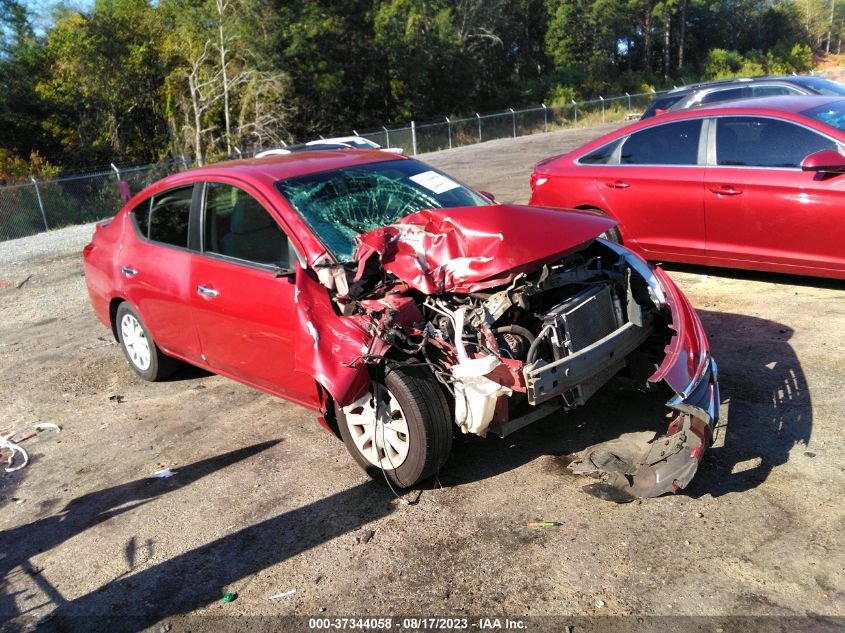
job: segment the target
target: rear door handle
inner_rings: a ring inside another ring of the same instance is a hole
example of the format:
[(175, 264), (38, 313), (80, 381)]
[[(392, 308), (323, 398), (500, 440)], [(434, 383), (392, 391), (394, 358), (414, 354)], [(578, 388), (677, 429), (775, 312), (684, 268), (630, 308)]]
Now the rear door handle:
[(739, 190), (732, 186), (728, 185), (724, 185), (717, 188), (710, 188), (710, 191), (718, 195), (731, 196), (742, 194), (742, 190)]
[(197, 293), (203, 296), (208, 297), (216, 297), (219, 295), (219, 291), (200, 285), (196, 287)]
[(630, 187), (629, 183), (619, 180), (611, 182), (606, 182), (605, 185), (610, 188), (617, 188), (622, 189)]
[(122, 266), (121, 271), (125, 276), (130, 277), (134, 277), (138, 272), (137, 270), (132, 268), (128, 266)]

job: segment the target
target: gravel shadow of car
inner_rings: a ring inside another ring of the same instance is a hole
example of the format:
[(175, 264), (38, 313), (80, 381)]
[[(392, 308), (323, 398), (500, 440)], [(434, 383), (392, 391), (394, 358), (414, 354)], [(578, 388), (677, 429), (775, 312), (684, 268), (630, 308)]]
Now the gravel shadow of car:
[[(163, 618), (187, 613), (221, 599), (223, 587), (389, 514), (394, 510), (390, 492), (374, 482), (362, 484), (231, 533), (159, 564), (115, 579), (104, 586), (72, 600), (66, 600), (29, 561), (36, 554), (53, 548), (104, 521), (137, 508), (167, 493), (187, 486), (209, 474), (275, 446), (280, 439), (249, 446), (178, 468), (175, 475), (166, 479), (140, 479), (75, 498), (61, 512), (0, 534), (0, 549), (8, 554), (0, 563), (0, 580), (13, 573), (26, 573), (57, 609), (37, 629), (51, 631), (85, 630), (142, 631)], [(31, 624), (18, 612), (14, 595), (0, 595), (0, 622), (4, 631), (31, 630)]]
[[(809, 441), (812, 428), (811, 397), (800, 363), (789, 341), (794, 331), (780, 323), (744, 315), (700, 310), (699, 314), (708, 333), (714, 358), (718, 361), (722, 402), (722, 418), (716, 430), (716, 444), (707, 451), (695, 477), (683, 493), (695, 497), (710, 495), (715, 497), (756, 487), (766, 479), (773, 468), (786, 462), (793, 446)], [(439, 482), (445, 486), (457, 485), (500, 475), (539, 458), (544, 458), (549, 472), (574, 477), (567, 468), (571, 455), (627, 434), (641, 431), (664, 433), (667, 425), (665, 404), (671, 392), (663, 389), (647, 392), (623, 390), (610, 383), (583, 407), (572, 412), (555, 414), (501, 440), (494, 437), (484, 439), (473, 436), (456, 436), (452, 456), (440, 473)], [(578, 482), (589, 483), (590, 479), (579, 477)]]

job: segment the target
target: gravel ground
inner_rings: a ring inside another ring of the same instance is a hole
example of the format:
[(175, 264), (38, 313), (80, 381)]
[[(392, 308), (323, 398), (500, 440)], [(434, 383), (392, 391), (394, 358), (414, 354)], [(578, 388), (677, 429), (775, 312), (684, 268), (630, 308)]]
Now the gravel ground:
[[(0, 622), (13, 631), (46, 614), (135, 618), (117, 626), (104, 620), (80, 620), (103, 630), (196, 630), (227, 621), (192, 616), (315, 615), (593, 616), (597, 615), (810, 616), (793, 630), (819, 630), (845, 615), (845, 511), (840, 497), (845, 479), (841, 422), (845, 413), (845, 284), (823, 280), (672, 266), (670, 272), (702, 315), (721, 371), (722, 419), (715, 447), (706, 455), (696, 479), (683, 494), (621, 505), (599, 501), (580, 491), (586, 481), (567, 472), (563, 457), (605, 440), (660, 423), (664, 407), (657, 397), (604, 391), (576, 412), (537, 423), (503, 440), (458, 436), (451, 458), (436, 481), (408, 495), (411, 505), (400, 503), (382, 483), (371, 481), (355, 466), (342, 444), (316, 425), (312, 412), (221, 377), (187, 367), (166, 383), (148, 384), (136, 377), (88, 305), (79, 252), (93, 230), (90, 224), (0, 244), (0, 434), (29, 429), (37, 422), (59, 423), (63, 432), (43, 432), (23, 444), (33, 459), (27, 468), (0, 478)], [(424, 156), (427, 161), (506, 202), (527, 202), (529, 173), (535, 161), (583, 143), (602, 131), (593, 127), (488, 143)], [(563, 522), (559, 528), (527, 529), (534, 518)], [(170, 479), (150, 479), (162, 467), (177, 471)], [(764, 620), (756, 618), (730, 630), (751, 630)], [(238, 594), (234, 603), (221, 601), (226, 591)], [(718, 631), (713, 619), (701, 630)]]

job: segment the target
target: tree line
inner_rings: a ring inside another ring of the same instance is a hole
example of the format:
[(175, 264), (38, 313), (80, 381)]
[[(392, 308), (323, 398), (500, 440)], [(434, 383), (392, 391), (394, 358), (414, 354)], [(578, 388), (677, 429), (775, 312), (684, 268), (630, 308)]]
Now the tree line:
[(544, 102), (548, 105), (576, 99), (665, 87), (700, 79), (745, 74), (803, 72), (813, 67), (813, 53), (840, 53), (845, 25), (845, 1), (825, 0), (162, 0), (97, 0), (87, 11), (56, 4), (45, 26), (38, 26), (23, 0), (0, 0), (0, 181), (101, 168), (110, 164), (140, 164), (195, 156), (200, 162), (242, 151), (354, 129)]

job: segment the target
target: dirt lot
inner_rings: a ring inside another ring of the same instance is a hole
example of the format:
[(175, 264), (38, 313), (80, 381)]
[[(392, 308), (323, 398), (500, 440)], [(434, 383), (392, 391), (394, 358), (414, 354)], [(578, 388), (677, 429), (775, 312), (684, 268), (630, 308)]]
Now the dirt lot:
[[(0, 473), (0, 620), (12, 631), (45, 614), (138, 616), (120, 627), (135, 630), (171, 624), (181, 631), (215, 620), (181, 619), (182, 615), (582, 615), (815, 615), (817, 628), (831, 616), (845, 616), (845, 441), (845, 284), (815, 279), (673, 267), (669, 271), (702, 314), (721, 371), (722, 419), (715, 447), (707, 454), (695, 480), (683, 494), (620, 505), (598, 500), (580, 491), (586, 481), (566, 472), (561, 457), (626, 432), (650, 427), (663, 413), (660, 399), (606, 390), (576, 413), (544, 420), (505, 439), (460, 437), (438, 481), (409, 495), (410, 505), (401, 504), (382, 483), (370, 481), (353, 463), (342, 443), (320, 429), (311, 412), (221, 377), (186, 367), (169, 382), (151, 385), (137, 378), (89, 307), (79, 254), (92, 229), (79, 227), (0, 246), (0, 433), (29, 429), (37, 422), (57, 422), (63, 432), (46, 431), (23, 443), (33, 461), (15, 474)], [(559, 132), (430, 154), (424, 159), (504, 201), (527, 202), (529, 171), (536, 160), (572, 148), (599, 133), (594, 129)], [(538, 518), (563, 522), (562, 528), (532, 529), (525, 522)], [(165, 480), (148, 477), (167, 466), (178, 474)], [(234, 603), (221, 601), (226, 591), (238, 594)]]

